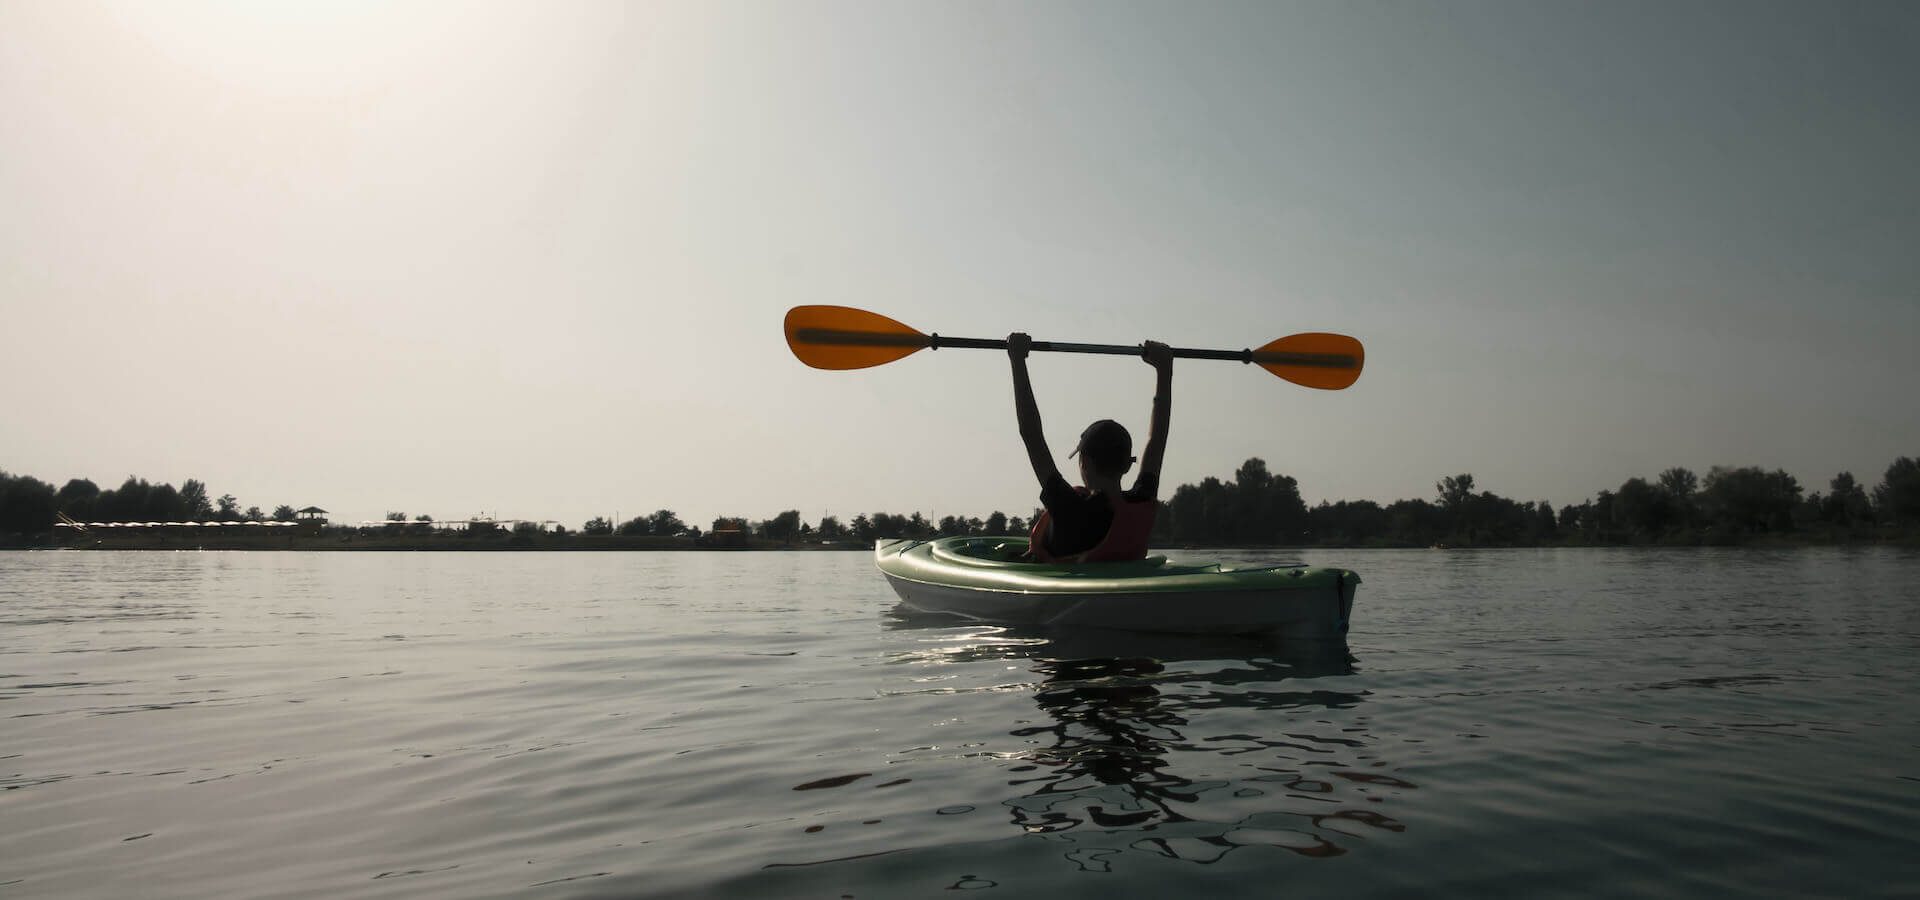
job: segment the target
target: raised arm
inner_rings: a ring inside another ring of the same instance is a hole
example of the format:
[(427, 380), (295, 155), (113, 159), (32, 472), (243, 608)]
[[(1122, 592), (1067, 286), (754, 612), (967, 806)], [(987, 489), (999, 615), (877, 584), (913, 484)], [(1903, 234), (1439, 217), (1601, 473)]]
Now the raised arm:
[(1031, 387), (1026, 361), (1031, 341), (1027, 334), (1018, 332), (1008, 335), (1007, 348), (1011, 365), (1014, 389), (1016, 414), (1020, 433), (1036, 478), (1044, 486), (1058, 471), (1045, 440), (1040, 417)]
[(1157, 489), (1169, 428), (1171, 395), (1172, 357), (1167, 344), (1148, 340), (1143, 346), (1142, 356), (1156, 371), (1156, 389), (1153, 401), (1148, 442), (1142, 454), (1136, 483), (1150, 475)]

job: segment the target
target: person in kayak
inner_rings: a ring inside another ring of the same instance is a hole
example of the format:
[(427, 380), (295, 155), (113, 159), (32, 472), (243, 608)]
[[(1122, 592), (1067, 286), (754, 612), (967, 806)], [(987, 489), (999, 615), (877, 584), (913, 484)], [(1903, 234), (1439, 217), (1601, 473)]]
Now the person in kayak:
[(1120, 479), (1134, 463), (1130, 433), (1118, 423), (1104, 418), (1091, 424), (1082, 433), (1070, 458), (1077, 457), (1082, 486), (1074, 488), (1061, 476), (1047, 445), (1025, 362), (1032, 342), (1027, 334), (1015, 332), (1006, 339), (1013, 377), (1018, 425), (1034, 473), (1040, 483), (1043, 512), (1033, 524), (1028, 554), (1038, 562), (1083, 562), (1120, 561), (1144, 558), (1158, 502), (1157, 491), (1170, 417), (1172, 355), (1167, 345), (1149, 340), (1142, 347), (1142, 357), (1157, 373), (1149, 436), (1132, 489), (1122, 490)]

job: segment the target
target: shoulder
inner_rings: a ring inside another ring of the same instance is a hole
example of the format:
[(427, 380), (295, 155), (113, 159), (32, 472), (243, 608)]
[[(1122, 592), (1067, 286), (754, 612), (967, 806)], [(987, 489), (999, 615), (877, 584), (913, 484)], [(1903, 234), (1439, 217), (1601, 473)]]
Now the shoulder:
[(1056, 470), (1051, 476), (1042, 481), (1041, 498), (1044, 504), (1071, 502), (1080, 496), (1079, 491), (1068, 483)]
[(1158, 473), (1152, 472), (1142, 472), (1136, 480), (1132, 488), (1123, 493), (1128, 502), (1136, 503), (1153, 501), (1157, 500), (1158, 480)]

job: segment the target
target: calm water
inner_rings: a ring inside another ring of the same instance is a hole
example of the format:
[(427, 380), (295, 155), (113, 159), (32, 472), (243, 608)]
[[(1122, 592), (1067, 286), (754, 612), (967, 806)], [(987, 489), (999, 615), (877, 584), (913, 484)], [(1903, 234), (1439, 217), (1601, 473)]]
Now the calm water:
[(1364, 575), (1349, 646), (1330, 651), (1238, 640), (1018, 633), (901, 618), (867, 554), (0, 553), (0, 897), (946, 897), (950, 888), (1016, 898), (1096, 891), (1108, 896), (1916, 896), (1920, 877), (1920, 553), (1887, 551), (1579, 551), (1313, 551), (1305, 561), (1350, 566)]

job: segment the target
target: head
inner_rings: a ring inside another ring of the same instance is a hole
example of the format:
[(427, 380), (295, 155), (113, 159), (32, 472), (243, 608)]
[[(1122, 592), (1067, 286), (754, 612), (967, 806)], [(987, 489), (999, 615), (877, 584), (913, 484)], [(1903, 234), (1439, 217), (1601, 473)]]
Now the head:
[(1117, 422), (1104, 419), (1093, 423), (1084, 430), (1075, 449), (1070, 455), (1079, 459), (1083, 482), (1094, 475), (1117, 479), (1129, 469), (1136, 459), (1131, 454), (1131, 437), (1127, 430)]

